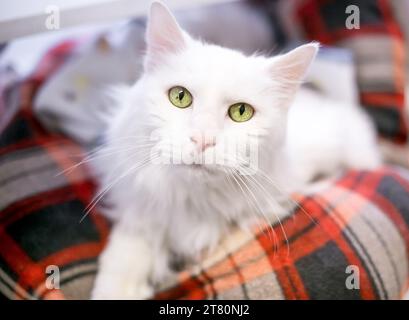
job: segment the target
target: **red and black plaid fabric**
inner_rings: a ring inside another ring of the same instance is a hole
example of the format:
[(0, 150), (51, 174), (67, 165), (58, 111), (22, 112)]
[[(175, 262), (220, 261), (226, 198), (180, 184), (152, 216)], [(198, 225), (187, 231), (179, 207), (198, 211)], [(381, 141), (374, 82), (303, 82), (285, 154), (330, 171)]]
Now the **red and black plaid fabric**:
[[(65, 60), (75, 46), (75, 42), (66, 42), (50, 51), (40, 63), (35, 73), (27, 80), (2, 89), (1, 98), (8, 111), (16, 111), (1, 134), (0, 141), (0, 296), (14, 299), (87, 298), (96, 269), (96, 260), (108, 235), (108, 224), (103, 218), (94, 212), (81, 221), (86, 207), (93, 198), (95, 187), (94, 183), (82, 169), (71, 174), (60, 174), (64, 169), (76, 164), (83, 153), (79, 146), (62, 136), (47, 132), (36, 119), (32, 112), (31, 102), (37, 90), (42, 84)], [(47, 268), (51, 264), (59, 267), (62, 287), (66, 290), (49, 290), (46, 286)], [(78, 281), (81, 285), (75, 286)]]
[[(386, 168), (375, 172), (360, 172), (352, 171), (346, 174), (332, 185), (316, 194), (294, 196), (301, 206), (291, 216), (273, 227), (273, 235), (267, 227), (262, 231), (256, 228), (254, 234), (250, 235), (239, 232), (231, 237), (220, 247), (218, 252), (193, 271), (187, 271), (181, 274), (176, 285), (158, 295), (157, 298), (166, 299), (182, 298), (187, 299), (348, 299), (398, 299), (407, 287), (408, 279), (409, 211), (409, 182), (394, 171)], [(355, 267), (359, 272), (359, 289), (349, 289), (346, 285), (347, 278)]]
[[(351, 49), (355, 55), (357, 70), (357, 78), (360, 94), (360, 100), (374, 120), (381, 135), (396, 142), (402, 143), (407, 141), (407, 122), (404, 110), (405, 104), (405, 72), (406, 58), (404, 37), (393, 8), (392, 1), (388, 0), (301, 0), (296, 14), (308, 37), (321, 43), (335, 45)], [(348, 29), (346, 25), (347, 18), (352, 12), (346, 13), (346, 8), (352, 5), (356, 6), (359, 10), (359, 29)]]
[[(350, 172), (315, 194), (293, 196), (300, 205), (289, 218), (271, 227), (255, 228), (253, 233), (236, 231), (227, 236), (212, 255), (181, 272), (174, 281), (159, 290), (155, 298), (196, 299), (200, 298), (217, 299), (391, 299), (401, 298), (408, 285), (409, 221), (409, 173), (400, 169), (385, 168), (372, 172)], [(54, 49), (45, 57), (31, 78), (0, 91), (2, 100), (7, 110), (18, 110), (0, 135), (0, 297), (11, 299), (79, 299), (88, 298), (97, 269), (97, 258), (107, 240), (109, 223), (94, 210), (80, 223), (86, 208), (94, 194), (94, 184), (85, 168), (80, 168), (68, 174), (65, 170), (81, 160), (82, 149), (66, 137), (45, 131), (32, 112), (31, 102), (37, 90), (69, 55), (76, 43), (68, 42)], [(59, 289), (46, 286), (47, 266), (58, 266), (60, 271)], [(347, 283), (352, 270), (358, 281), (352, 289)]]

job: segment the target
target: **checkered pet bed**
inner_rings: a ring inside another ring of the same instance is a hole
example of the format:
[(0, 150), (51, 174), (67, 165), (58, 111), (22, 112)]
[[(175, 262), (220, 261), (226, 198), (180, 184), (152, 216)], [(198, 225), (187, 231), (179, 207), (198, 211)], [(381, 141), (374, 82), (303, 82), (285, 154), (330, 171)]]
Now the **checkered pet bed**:
[[(405, 49), (405, 33), (409, 34), (407, 19), (400, 18), (409, 14), (409, 7), (406, 1), (376, 0), (297, 0), (299, 4), (295, 20), (299, 20), (309, 38), (319, 41), (324, 44), (331, 44), (350, 49), (354, 54), (357, 67), (357, 82), (360, 94), (360, 100), (374, 120), (380, 134), (384, 137), (400, 143), (406, 142), (408, 134), (406, 115), (404, 110), (405, 104), (405, 67), (407, 62)], [(353, 6), (359, 9), (359, 28), (346, 29), (346, 18), (357, 9), (345, 13), (348, 6)]]
[[(274, 233), (266, 226), (251, 233), (237, 231), (228, 236), (211, 256), (205, 258), (201, 263), (179, 273), (176, 279), (159, 290), (155, 299), (195, 299), (199, 298), (220, 299), (250, 298), (261, 299), (396, 299), (401, 297), (408, 285), (409, 221), (409, 175), (401, 169), (384, 168), (373, 172), (348, 172), (319, 193), (307, 195), (293, 195), (300, 205), (281, 225), (272, 226)], [(67, 42), (50, 51), (29, 79), (0, 90), (0, 101), (4, 110), (13, 113), (12, 117), (2, 116), (3, 124), (7, 121), (0, 136), (0, 297), (6, 299), (79, 299), (88, 298), (97, 269), (97, 259), (106, 242), (110, 224), (95, 209), (81, 222), (86, 207), (92, 199), (96, 187), (84, 166), (68, 174), (60, 173), (79, 161), (83, 153), (80, 147), (65, 137), (45, 130), (33, 115), (31, 102), (38, 89), (63, 61), (75, 44)], [(60, 282), (49, 286), (49, 272), (58, 266)]]

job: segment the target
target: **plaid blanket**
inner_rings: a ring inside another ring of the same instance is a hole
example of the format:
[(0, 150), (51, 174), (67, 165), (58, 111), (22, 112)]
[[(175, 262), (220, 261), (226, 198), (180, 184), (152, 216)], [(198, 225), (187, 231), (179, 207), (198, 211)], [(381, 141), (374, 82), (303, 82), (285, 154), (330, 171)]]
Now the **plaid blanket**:
[[(405, 1), (395, 0), (330, 0), (326, 1), (316, 0), (295, 0), (298, 4), (296, 18), (303, 27), (308, 38), (319, 41), (325, 44), (332, 44), (350, 49), (354, 52), (357, 66), (357, 81), (360, 93), (360, 100), (374, 120), (381, 135), (395, 142), (402, 143), (407, 142), (407, 116), (405, 112), (405, 81), (406, 73), (405, 32), (409, 33), (408, 24), (400, 17), (409, 15), (409, 6)], [(346, 23), (348, 16), (352, 17), (352, 13), (356, 11), (357, 7), (359, 11), (359, 27), (347, 28)], [(347, 12), (347, 7), (356, 7)]]
[[(292, 214), (280, 224), (255, 228), (251, 233), (238, 230), (227, 236), (214, 253), (204, 258), (200, 263), (180, 272), (177, 277), (158, 290), (156, 299), (367, 299), (398, 299), (408, 288), (409, 218), (409, 173), (398, 168), (383, 168), (373, 172), (350, 171), (317, 193), (305, 195), (299, 194), (293, 196), (299, 205)], [(97, 269), (97, 259), (106, 242), (110, 224), (95, 209), (81, 222), (86, 207), (94, 196), (95, 186), (85, 166), (69, 173), (63, 171), (81, 160), (84, 151), (79, 146), (65, 137), (45, 130), (32, 112), (32, 101), (38, 89), (59, 67), (74, 46), (75, 42), (66, 42), (50, 51), (30, 78), (0, 90), (0, 100), (7, 111), (14, 111), (11, 117), (3, 116), (3, 128), (0, 138), (0, 297), (11, 299), (79, 299), (88, 298)], [(49, 286), (50, 268), (59, 271), (57, 285)]]
[[(177, 286), (159, 294), (158, 298), (266, 299), (398, 299), (407, 284), (408, 258), (407, 254), (408, 236), (408, 182), (393, 170), (383, 169), (376, 172), (349, 172), (325, 190), (313, 195), (300, 195), (296, 197), (301, 207), (279, 225), (273, 225), (276, 240), (267, 229), (247, 235), (240, 232), (227, 238), (218, 251), (193, 270), (187, 271), (181, 274)], [(359, 289), (346, 286), (346, 281), (352, 270), (359, 270)]]

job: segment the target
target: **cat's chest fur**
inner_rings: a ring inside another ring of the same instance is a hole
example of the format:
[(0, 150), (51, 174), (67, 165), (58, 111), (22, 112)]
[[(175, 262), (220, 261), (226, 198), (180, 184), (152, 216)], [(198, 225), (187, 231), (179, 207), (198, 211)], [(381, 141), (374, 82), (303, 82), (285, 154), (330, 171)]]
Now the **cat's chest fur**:
[(162, 239), (161, 243), (167, 250), (175, 252), (187, 257), (196, 255), (205, 249), (217, 244), (223, 234), (226, 234), (231, 227), (257, 215), (252, 195), (245, 191), (246, 186), (238, 184), (222, 176), (216, 179), (209, 179), (208, 173), (182, 171), (182, 168), (167, 168), (163, 172), (152, 166), (152, 169), (146, 168), (143, 174), (136, 176), (111, 189), (111, 194), (116, 200), (117, 207), (113, 212), (114, 216), (107, 214), (112, 218), (137, 232), (141, 230), (151, 230), (147, 236)]
[[(257, 210), (262, 210), (271, 223), (277, 211), (269, 215), (267, 210), (262, 209), (267, 206), (272, 210), (272, 199), (263, 199), (263, 194), (254, 189), (250, 192), (251, 185), (245, 183), (245, 178), (241, 176), (242, 180), (232, 181), (222, 176), (218, 179), (209, 179), (208, 173), (186, 172), (181, 175), (180, 168), (167, 168), (165, 172), (152, 168), (128, 184), (127, 191), (129, 198), (123, 202), (124, 210), (129, 213), (123, 217), (125, 224), (134, 226), (135, 230), (152, 230), (148, 236), (162, 239), (161, 243), (169, 251), (188, 257), (195, 256), (204, 250), (217, 244), (221, 236), (228, 234), (228, 230), (235, 225), (254, 222), (254, 218), (265, 218), (257, 214)], [(157, 180), (154, 175), (158, 175)], [(178, 170), (177, 174), (173, 171)]]

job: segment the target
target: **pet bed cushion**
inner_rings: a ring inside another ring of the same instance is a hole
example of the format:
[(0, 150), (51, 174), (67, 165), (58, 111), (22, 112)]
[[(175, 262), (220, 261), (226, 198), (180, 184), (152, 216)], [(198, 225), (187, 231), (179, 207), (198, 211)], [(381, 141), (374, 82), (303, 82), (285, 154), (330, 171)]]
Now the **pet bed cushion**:
[(295, 14), (298, 20), (304, 29), (308, 38), (319, 41), (324, 44), (329, 44), (351, 49), (355, 56), (357, 68), (357, 80), (360, 93), (360, 100), (374, 120), (381, 135), (398, 143), (403, 143), (407, 141), (407, 121), (404, 106), (406, 60), (405, 47), (405, 33), (409, 34), (408, 25), (402, 17), (409, 13), (409, 7), (404, 1), (370, 0), (357, 0), (353, 1), (339, 0), (320, 1), (314, 0), (300, 1), (296, 0), (299, 4)]
[[(220, 299), (396, 299), (402, 296), (408, 285), (409, 216), (409, 174), (398, 168), (383, 168), (373, 172), (355, 171), (347, 172), (318, 193), (306, 195), (294, 195), (300, 206), (281, 224), (257, 228), (251, 233), (236, 230), (224, 240), (212, 255), (205, 258), (201, 263), (180, 272), (174, 280), (158, 290), (155, 299), (196, 299), (201, 298)], [(21, 82), (0, 89), (0, 101), (9, 116), (2, 116), (3, 121), (9, 119), (0, 136), (0, 297), (4, 299), (88, 299), (97, 269), (97, 259), (106, 242), (110, 224), (94, 209), (83, 219), (86, 208), (94, 196), (95, 185), (84, 166), (70, 173), (64, 171), (81, 160), (82, 151), (80, 146), (63, 136), (46, 131), (32, 112), (32, 101), (38, 90), (66, 59), (75, 43), (66, 42), (50, 51), (30, 77)]]

